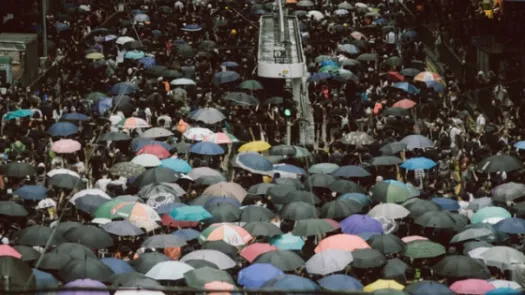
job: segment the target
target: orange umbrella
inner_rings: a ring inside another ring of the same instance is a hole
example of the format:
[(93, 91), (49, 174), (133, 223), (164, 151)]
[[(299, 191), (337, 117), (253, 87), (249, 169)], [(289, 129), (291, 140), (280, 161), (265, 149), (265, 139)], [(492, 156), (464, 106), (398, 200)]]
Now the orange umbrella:
[(337, 249), (345, 251), (353, 251), (357, 249), (366, 249), (370, 248), (366, 241), (360, 237), (355, 235), (343, 234), (339, 234), (337, 235), (331, 236), (322, 240), (315, 249), (315, 254), (325, 250), (330, 249)]
[(416, 104), (415, 102), (409, 99), (403, 99), (395, 103), (392, 107), (397, 108), (409, 109), (415, 106)]
[(208, 295), (231, 295), (231, 290), (232, 292), (235, 288), (234, 286), (226, 282), (217, 281), (214, 281), (207, 283), (204, 285), (204, 289), (214, 291), (220, 291), (218, 292), (209, 292)]
[(415, 235), (411, 236), (403, 237), (401, 240), (406, 243), (408, 243), (413, 241), (424, 240), (429, 240), (425, 237), (420, 236)]
[(272, 251), (278, 250), (277, 247), (273, 246), (268, 243), (254, 243), (245, 247), (241, 250), (240, 255), (249, 262), (251, 263), (259, 256), (265, 253)]

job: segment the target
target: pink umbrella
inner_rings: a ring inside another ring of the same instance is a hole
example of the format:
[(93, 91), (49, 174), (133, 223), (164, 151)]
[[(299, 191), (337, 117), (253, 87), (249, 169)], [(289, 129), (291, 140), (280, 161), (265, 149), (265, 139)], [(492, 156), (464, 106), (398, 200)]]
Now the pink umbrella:
[(493, 285), (487, 281), (479, 279), (467, 279), (465, 280), (457, 281), (450, 286), (451, 290), (459, 294), (467, 294), (482, 295), (486, 293), (491, 290), (495, 289), (494, 285)]
[(172, 155), (165, 148), (159, 145), (147, 145), (143, 147), (137, 152), (137, 155), (144, 154), (150, 154), (155, 156), (159, 158), (160, 159), (165, 159), (170, 157)]
[(416, 104), (415, 102), (409, 99), (402, 99), (394, 104), (393, 107), (398, 108), (409, 109), (415, 106)]
[(232, 292), (235, 288), (235, 287), (229, 283), (225, 282), (218, 281), (214, 281), (207, 283), (204, 285), (204, 289), (213, 291), (217, 291), (208, 293), (208, 295), (231, 295), (231, 290)]
[(62, 139), (53, 143), (51, 150), (54, 152), (61, 154), (73, 153), (79, 151), (81, 148), (81, 144), (77, 141), (70, 139)]
[(428, 238), (420, 236), (414, 235), (415, 236), (410, 236), (404, 237), (401, 239), (403, 242), (408, 243), (413, 241), (424, 240), (428, 240)]
[(272, 251), (278, 250), (277, 247), (271, 245), (267, 243), (254, 243), (247, 246), (241, 250), (240, 255), (244, 258), (249, 262), (251, 263), (259, 256), (265, 253)]
[(19, 259), (22, 257), (22, 254), (10, 246), (8, 245), (0, 245), (0, 256), (10, 256)]

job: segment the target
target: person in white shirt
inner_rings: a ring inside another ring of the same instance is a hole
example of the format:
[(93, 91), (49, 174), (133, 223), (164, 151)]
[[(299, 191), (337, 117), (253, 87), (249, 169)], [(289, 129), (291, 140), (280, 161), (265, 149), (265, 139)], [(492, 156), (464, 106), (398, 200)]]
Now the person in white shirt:
[(478, 133), (482, 133), (483, 132), (486, 125), (486, 120), (483, 114), (482, 113), (478, 113), (478, 115), (476, 119), (476, 130)]
[(449, 135), (451, 144), (450, 145), (451, 149), (456, 149), (457, 147), (457, 136), (461, 135), (462, 132), (461, 129), (454, 124), (455, 125), (452, 125), (449, 131)]

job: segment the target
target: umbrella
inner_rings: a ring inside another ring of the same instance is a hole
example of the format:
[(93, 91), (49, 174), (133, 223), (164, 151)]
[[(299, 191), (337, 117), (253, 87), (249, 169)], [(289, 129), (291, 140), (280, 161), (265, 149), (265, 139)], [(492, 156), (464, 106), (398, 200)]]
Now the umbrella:
[(77, 141), (69, 139), (62, 139), (53, 143), (51, 149), (53, 152), (66, 154), (71, 153), (78, 152), (81, 148), (81, 144)]
[(367, 195), (359, 193), (346, 193), (337, 197), (337, 200), (347, 200), (354, 201), (358, 203), (362, 206), (366, 206), (370, 204), (371, 200), (369, 199)]
[(342, 143), (350, 145), (359, 146), (369, 145), (376, 141), (375, 140), (375, 139), (363, 132), (351, 132), (347, 134), (341, 139)]
[(36, 288), (36, 281), (31, 268), (23, 261), (13, 257), (7, 256), (2, 256), (0, 259), (0, 275), (5, 278), (9, 278), (9, 286), (13, 291), (18, 290), (31, 290)]
[(353, 291), (360, 291), (364, 288), (361, 282), (353, 277), (347, 275), (339, 274), (332, 275), (326, 276), (318, 280), (319, 285), (325, 289), (335, 291), (340, 291), (344, 292)]
[[(131, 163), (139, 165), (146, 168), (155, 167), (160, 166), (161, 164), (160, 160), (157, 156), (149, 154), (140, 154), (142, 155), (138, 155), (131, 160)], [(140, 168), (136, 167), (135, 166), (134, 170), (141, 170)], [(145, 170), (144, 168), (143, 173)]]
[(57, 174), (48, 179), (48, 184), (52, 185), (58, 188), (61, 188), (71, 190), (76, 189), (80, 189), (85, 187), (85, 185), (82, 180), (78, 177), (68, 174)]
[(150, 270), (156, 265), (161, 262), (168, 261), (170, 261), (170, 258), (165, 255), (158, 252), (148, 252), (150, 253), (145, 253), (141, 254), (138, 258), (130, 262), (130, 265), (139, 272), (144, 274), (148, 272)]
[(15, 234), (15, 239), (16, 243), (22, 245), (35, 246), (58, 245), (64, 242), (64, 240), (62, 236), (56, 234), (53, 229), (43, 226), (38, 225), (34, 225), (23, 229)]
[(451, 255), (453, 256), (448, 256), (443, 259), (436, 264), (432, 268), (436, 274), (442, 276), (452, 278), (472, 278), (487, 279), (491, 277), (490, 273), (484, 264), (475, 259), (467, 256), (459, 255)]
[(187, 86), (196, 85), (195, 81), (192, 80), (187, 78), (179, 78), (171, 81), (170, 84), (176, 86)]
[(234, 136), (232, 134), (220, 132), (217, 132), (204, 138), (204, 141), (211, 142), (217, 144), (229, 144), (239, 142), (239, 139), (238, 139)]
[(271, 148), (271, 145), (264, 141), (254, 141), (250, 142), (241, 146), (238, 150), (238, 152), (261, 152), (267, 150)]
[(21, 205), (12, 201), (0, 201), (0, 215), (8, 216), (13, 217), (24, 217), (28, 215), (29, 214), (27, 210)]
[(427, 71), (425, 71), (420, 73), (419, 73), (414, 77), (414, 81), (423, 82), (437, 81), (441, 81), (442, 79), (440, 75), (439, 74)]
[(315, 254), (329, 249), (337, 249), (350, 252), (359, 249), (366, 249), (371, 247), (363, 239), (358, 236), (345, 234), (339, 234), (330, 236), (322, 240), (315, 249)]
[(379, 204), (377, 205), (368, 212), (368, 216), (375, 218), (379, 218), (381, 217), (389, 219), (401, 219), (409, 215), (410, 211), (406, 209), (402, 206), (397, 204), (389, 203), (382, 203), (384, 204)]
[(503, 280), (491, 280), (490, 283), (496, 288), (506, 288), (517, 289), (521, 289), (521, 286), (517, 283), (513, 281)]
[(69, 230), (63, 235), (67, 240), (71, 242), (76, 242), (83, 245), (93, 249), (104, 249), (113, 246), (113, 240), (109, 234), (102, 229), (96, 226), (90, 225), (82, 225)]
[(173, 132), (164, 128), (159, 127), (155, 127), (147, 130), (143, 133), (142, 132), (141, 137), (148, 138), (159, 138), (173, 136)]
[(175, 261), (165, 261), (157, 264), (146, 273), (146, 276), (156, 280), (162, 280), (173, 281), (185, 278), (184, 277), (184, 274), (194, 269), (195, 268), (183, 262)]
[(52, 250), (52, 251), (42, 254), (41, 258), (37, 261), (38, 267), (39, 268), (47, 270), (58, 270), (65, 266), (73, 257), (72, 256), (67, 254), (68, 253), (61, 253), (56, 250)]
[(229, 71), (222, 71), (224, 72), (219, 72), (213, 75), (212, 82), (217, 85), (233, 82), (239, 80), (240, 76), (237, 72)]
[(425, 213), (431, 211), (436, 211), (440, 210), (440, 206), (437, 204), (428, 200), (425, 200), (417, 198), (412, 198), (401, 204), (408, 210), (410, 211), (409, 216), (413, 217), (414, 218), (424, 214)]
[(400, 203), (405, 201), (412, 197), (418, 196), (420, 194), (416, 189), (401, 182), (393, 180), (387, 180), (376, 183), (373, 187), (371, 191), (371, 198), (379, 202)]
[(257, 90), (262, 90), (263, 88), (262, 84), (259, 81), (255, 80), (244, 80), (239, 86), (240, 89)]
[(380, 222), (366, 215), (356, 214), (350, 216), (345, 219), (340, 223), (342, 231), (347, 234), (373, 233), (379, 233), (379, 234), (383, 233), (383, 228)]
[(291, 251), (285, 250), (276, 250), (274, 251), (268, 252), (261, 255), (255, 260), (255, 263), (268, 263), (283, 271), (291, 271), (296, 269), (304, 265), (305, 261), (301, 257), (295, 253)]
[(334, 200), (324, 204), (321, 208), (320, 215), (325, 218), (334, 218), (336, 219), (345, 218), (353, 214), (359, 213), (363, 209), (363, 205), (357, 201), (351, 200), (337, 199), (339, 200)]
[(314, 293), (320, 288), (314, 282), (309, 279), (296, 275), (285, 274), (287, 275), (278, 277), (265, 283), (263, 286), (263, 289), (273, 289), (281, 291), (291, 290), (310, 291)]
[(306, 263), (306, 269), (309, 274), (326, 275), (337, 272), (342, 271), (353, 261), (353, 257), (351, 253), (347, 251), (336, 249), (327, 249), (316, 254), (309, 259)]
[(229, 244), (224, 241), (220, 240), (216, 241), (207, 241), (203, 243), (202, 244), (202, 248), (200, 249), (216, 250), (223, 253), (227, 255), (233, 259), (237, 259), (238, 255), (238, 248)]
[(477, 168), (482, 171), (486, 173), (504, 172), (508, 172), (521, 169), (523, 168), (523, 164), (520, 159), (512, 156), (506, 155), (494, 155), (489, 157), (488, 157), (483, 160), (477, 164)]
[(269, 240), (271, 245), (276, 247), (281, 250), (301, 250), (305, 244), (304, 240), (300, 237), (292, 234), (293, 233), (287, 233), (282, 235), (273, 237)]
[(205, 207), (210, 213), (213, 217), (206, 221), (212, 223), (219, 222), (233, 222), (238, 220), (240, 216), (242, 211), (240, 209), (229, 203), (218, 203)]
[(451, 211), (456, 211), (459, 209), (460, 209), (459, 203), (455, 200), (443, 197), (439, 197), (441, 198), (432, 198), (432, 202), (440, 206), (441, 209)]
[(46, 198), (47, 196), (47, 190), (45, 187), (38, 185), (25, 185), (21, 187), (14, 191), (14, 195), (15, 195), (25, 200), (42, 200)]
[(186, 138), (195, 141), (201, 141), (203, 140), (214, 133), (210, 129), (197, 127), (192, 127), (185, 131), (183, 135)]
[(350, 178), (355, 177), (367, 177), (371, 175), (367, 170), (359, 166), (349, 165), (348, 166), (344, 166), (340, 167), (336, 170), (331, 173), (333, 176), (338, 177)]
[(137, 187), (143, 187), (149, 184), (156, 183), (162, 183), (164, 182), (169, 183), (176, 182), (179, 178), (172, 170), (164, 167), (156, 167), (145, 171), (134, 180), (133, 184)]
[(424, 280), (417, 282), (413, 283), (405, 287), (404, 291), (414, 295), (454, 295), (456, 294), (445, 285), (438, 282), (432, 281), (428, 281)]
[(400, 167), (405, 169), (408, 170), (415, 170), (420, 169), (427, 170), (432, 168), (436, 166), (435, 162), (427, 158), (423, 157), (419, 157), (415, 158), (411, 158), (404, 162)]
[(217, 144), (210, 142), (202, 141), (204, 142), (199, 142), (191, 146), (190, 150), (188, 150), (192, 153), (202, 155), (210, 155), (208, 156), (215, 155), (221, 155), (225, 153), (225, 152), (223, 148)]
[(313, 188), (329, 188), (334, 191), (338, 191), (349, 187), (351, 188), (355, 188), (355, 186), (351, 184), (349, 185), (344, 185), (348, 183), (337, 183), (341, 185), (332, 187), (331, 185), (336, 181), (335, 177), (332, 176), (327, 174), (314, 174), (309, 176), (308, 176), (304, 182), (302, 183), (306, 186), (304, 187)]
[(377, 156), (379, 157), (374, 157), (369, 163), (370, 165), (377, 166), (390, 166), (399, 164), (404, 162), (400, 158), (393, 156)]
[(21, 178), (35, 174), (36, 172), (35, 168), (31, 165), (27, 163), (19, 162), (12, 162), (2, 166), (2, 174), (7, 177), (10, 177)]
[(100, 196), (94, 195), (90, 195), (92, 196), (80, 198), (75, 201), (74, 204), (77, 209), (77, 210), (90, 214), (92, 214), (96, 212), (97, 208), (104, 204), (104, 203), (109, 202), (109, 200)]
[(430, 211), (419, 216), (414, 219), (415, 223), (424, 227), (433, 228), (440, 228), (444, 229), (448, 228), (450, 229), (456, 227), (456, 221), (451, 214), (445, 211)]
[(101, 261), (102, 262), (107, 266), (116, 274), (128, 273), (135, 272), (135, 271), (129, 264), (129, 263), (123, 260), (115, 258), (102, 258)]
[(354, 258), (353, 262), (351, 264), (352, 267), (362, 269), (366, 269), (371, 268), (380, 267), (387, 263), (386, 257), (379, 251), (375, 249), (358, 249), (354, 251), (353, 250), (352, 254)]
[(512, 269), (514, 264), (521, 264), (525, 263), (525, 255), (519, 251), (515, 249), (509, 247), (503, 246), (497, 246), (490, 248), (481, 253), (480, 257), (485, 263), (488, 266), (496, 267), (503, 270), (508, 270)]
[(261, 221), (252, 221), (254, 222), (249, 222), (244, 225), (243, 228), (249, 232), (253, 237), (259, 236), (263, 236), (270, 237), (281, 235), (283, 234), (279, 228), (275, 225), (273, 223)]
[(410, 135), (405, 137), (400, 141), (403, 143), (407, 145), (407, 150), (420, 149), (431, 148), (434, 146), (432, 141), (426, 137), (419, 135)]
[(231, 258), (225, 254), (219, 251), (215, 250), (206, 249), (204, 250), (199, 250), (191, 252), (187, 254), (180, 259), (181, 262), (185, 262), (189, 260), (204, 260), (212, 263), (216, 265), (220, 269), (224, 270), (232, 268), (237, 265), (235, 261)]
[(239, 273), (237, 280), (238, 284), (248, 289), (259, 289), (267, 282), (274, 278), (284, 275), (284, 273), (279, 269), (270, 264), (264, 263), (256, 263), (242, 269)]
[(508, 211), (501, 207), (492, 206), (490, 207), (486, 207), (479, 210), (471, 217), (471, 223), (478, 223), (483, 222), (488, 219), (495, 218), (502, 219), (509, 218), (512, 216), (511, 215)]
[(100, 137), (99, 141), (103, 142), (108, 141), (117, 141), (115, 142), (122, 141), (127, 141), (131, 139), (126, 133), (120, 132), (107, 132), (109, 133), (105, 133)]
[(202, 194), (204, 196), (217, 196), (228, 197), (233, 198), (240, 202), (242, 202), (248, 193), (239, 184), (231, 182), (220, 182), (210, 186), (206, 188)]
[(451, 243), (458, 243), (470, 240), (479, 240), (487, 238), (491, 236), (494, 236), (495, 233), (493, 229), (489, 228), (469, 228), (453, 236), (453, 237), (450, 242)]
[(508, 182), (510, 183), (505, 183), (498, 186), (493, 189), (493, 198), (495, 201), (502, 202), (512, 201), (518, 198), (525, 196), (525, 184), (512, 182)]
[(273, 175), (273, 164), (268, 160), (259, 154), (254, 152), (242, 152), (236, 156), (235, 161), (236, 164), (243, 169), (248, 171), (254, 174), (269, 175)]
[(487, 281), (479, 279), (468, 279), (454, 282), (450, 287), (451, 290), (459, 294), (477, 294), (481, 295), (485, 294), (491, 290), (495, 289), (495, 287)]
[(84, 259), (74, 259), (67, 263), (63, 268), (59, 270), (59, 277), (65, 282), (69, 282), (74, 281), (78, 279), (90, 279), (100, 281), (108, 281), (113, 273), (111, 269), (99, 260), (91, 258), (86, 258)]
[(226, 223), (222, 223), (224, 224), (213, 225), (201, 232), (201, 236), (198, 238), (202, 241), (206, 240), (209, 241), (215, 241), (222, 240), (231, 245), (236, 246), (243, 246), (254, 238), (245, 229), (239, 226), (231, 225)]
[(15, 249), (8, 245), (0, 245), (0, 256), (6, 256), (13, 257), (18, 259), (22, 258), (22, 254), (20, 253)]
[[(403, 91), (410, 94), (418, 94), (420, 90), (413, 85), (407, 82), (397, 82), (399, 83), (395, 83), (392, 87)], [(401, 73), (403, 73), (402, 71)]]
[(446, 253), (446, 249), (442, 245), (426, 240), (421, 240), (417, 241), (414, 241), (407, 243), (406, 251), (405, 251), (404, 255), (413, 259), (430, 258), (436, 257), (442, 255)]
[(204, 268), (195, 269), (184, 273), (184, 278), (188, 286), (194, 288), (200, 289), (204, 287), (204, 285), (210, 282), (216, 281), (229, 283), (233, 285), (234, 281), (228, 273), (224, 271), (215, 269), (208, 267), (202, 267)]
[(236, 105), (246, 106), (250, 106), (257, 105), (261, 102), (255, 97), (251, 95), (241, 92), (230, 92), (224, 96), (224, 99), (231, 102)]
[(193, 112), (190, 116), (191, 119), (197, 121), (201, 121), (207, 124), (214, 124), (222, 121), (226, 119), (226, 118), (222, 112), (214, 108), (202, 108), (204, 109), (199, 109)]
[(51, 288), (49, 289), (57, 288), (59, 283), (57, 279), (51, 274), (35, 269), (33, 269), (33, 275), (36, 281), (36, 287), (39, 288), (45, 289), (46, 288)]
[(277, 248), (267, 243), (253, 243), (245, 247), (240, 251), (240, 255), (249, 262), (251, 263), (259, 256), (265, 253), (277, 250)]
[(253, 205), (251, 206), (247, 206), (243, 207), (241, 212), (240, 213), (239, 221), (242, 222), (266, 221), (270, 221), (275, 215), (272, 211), (264, 207), (262, 207)]
[(524, 234), (525, 232), (525, 220), (524, 220), (520, 218), (505, 218), (494, 225), (494, 230), (498, 231), (499, 232), (511, 234)]
[(101, 226), (105, 231), (111, 234), (113, 234), (117, 236), (138, 236), (144, 234), (144, 232), (139, 228), (128, 221), (115, 221), (108, 223)]
[(367, 242), (372, 247), (370, 248), (378, 250), (383, 254), (387, 255), (395, 253), (401, 253), (405, 251), (406, 246), (404, 242), (396, 236), (392, 234), (378, 234), (380, 235), (375, 235), (370, 238)]
[(18, 110), (9, 112), (4, 115), (3, 119), (7, 121), (12, 120), (18, 118), (30, 117), (33, 115), (34, 111), (29, 109), (20, 109)]
[(285, 219), (294, 220), (299, 220), (313, 218), (317, 218), (317, 211), (314, 205), (304, 202), (292, 202), (287, 204), (281, 209), (280, 214), (281, 218)]

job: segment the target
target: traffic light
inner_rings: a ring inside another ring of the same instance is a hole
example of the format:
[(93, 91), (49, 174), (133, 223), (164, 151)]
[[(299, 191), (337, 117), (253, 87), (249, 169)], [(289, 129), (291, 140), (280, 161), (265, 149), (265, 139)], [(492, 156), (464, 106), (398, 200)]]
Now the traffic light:
[(293, 100), (294, 99), (285, 98), (283, 103), (282, 112), (284, 117), (288, 119), (289, 118), (293, 118), (295, 114), (295, 104)]

